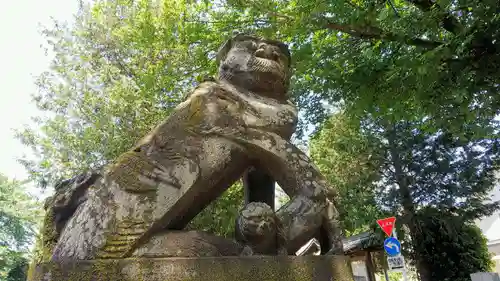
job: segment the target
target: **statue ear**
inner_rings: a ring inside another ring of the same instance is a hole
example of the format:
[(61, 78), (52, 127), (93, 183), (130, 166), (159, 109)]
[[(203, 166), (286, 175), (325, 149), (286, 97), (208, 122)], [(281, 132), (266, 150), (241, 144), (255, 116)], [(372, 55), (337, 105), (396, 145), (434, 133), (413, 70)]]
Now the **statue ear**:
[(249, 38), (254, 38), (251, 36), (249, 36), (244, 33), (234, 30), (232, 33), (232, 37), (229, 39), (220, 47), (216, 56), (216, 61), (218, 65), (223, 59), (224, 59), (231, 48), (234, 41), (237, 40), (241, 40), (248, 37)]
[(228, 40), (220, 47), (216, 56), (216, 60), (217, 64), (221, 64), (219, 63), (224, 59), (231, 48), (232, 42), (232, 38), (231, 38)]
[(235, 29), (232, 33), (232, 37), (225, 41), (225, 42), (219, 49), (216, 58), (217, 65), (218, 64), (224, 59), (231, 48), (234, 38), (238, 37), (239, 36), (243, 34), (236, 30)]

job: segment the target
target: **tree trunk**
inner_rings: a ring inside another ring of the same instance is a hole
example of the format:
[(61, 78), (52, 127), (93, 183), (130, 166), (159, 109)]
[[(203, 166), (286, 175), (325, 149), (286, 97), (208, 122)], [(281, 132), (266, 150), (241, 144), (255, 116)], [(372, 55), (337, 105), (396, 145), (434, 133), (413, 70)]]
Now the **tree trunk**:
[[(418, 236), (418, 230), (417, 223), (415, 219), (415, 206), (414, 206), (407, 175), (404, 175), (403, 166), (397, 146), (396, 141), (396, 129), (394, 125), (393, 127), (389, 129), (388, 136), (388, 141), (390, 154), (393, 166), (394, 166), (395, 178), (399, 187), (400, 201), (403, 208), (403, 215), (408, 218), (407, 225), (410, 231), (410, 237), (414, 242)], [(430, 271), (426, 261), (420, 257), (416, 248), (417, 246), (412, 242), (415, 254), (416, 267), (422, 281), (431, 281)]]

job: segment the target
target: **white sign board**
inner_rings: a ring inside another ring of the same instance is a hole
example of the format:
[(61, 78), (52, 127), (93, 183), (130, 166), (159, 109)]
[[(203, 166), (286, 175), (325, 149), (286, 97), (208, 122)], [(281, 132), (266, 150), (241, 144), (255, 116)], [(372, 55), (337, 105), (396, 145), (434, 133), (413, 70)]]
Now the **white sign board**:
[(387, 261), (388, 265), (390, 271), (400, 271), (404, 270), (405, 266), (404, 265), (404, 258), (402, 255), (398, 255), (398, 256), (387, 257)]

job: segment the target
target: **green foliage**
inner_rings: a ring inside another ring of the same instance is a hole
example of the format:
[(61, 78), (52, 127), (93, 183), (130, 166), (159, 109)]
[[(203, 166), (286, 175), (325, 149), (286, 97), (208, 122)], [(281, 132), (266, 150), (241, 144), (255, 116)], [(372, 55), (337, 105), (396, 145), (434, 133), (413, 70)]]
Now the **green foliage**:
[(419, 245), (416, 249), (417, 254), (422, 257), (427, 263), (432, 275), (430, 281), (470, 281), (470, 274), (478, 272), (490, 272), (492, 268), (493, 264), (487, 245), (487, 240), (476, 225), (470, 222), (464, 221), (462, 217), (451, 214), (444, 214), (428, 207), (419, 211), (417, 215), (418, 217), (419, 227), (422, 231), (416, 235), (415, 244)]
[(234, 237), (235, 223), (240, 210), (243, 208), (244, 198), (243, 190), (241, 182), (238, 182), (231, 187), (217, 200), (208, 205), (203, 212), (193, 219), (187, 227), (187, 229), (194, 229), (204, 231), (225, 237), (231, 238)]
[(68, 178), (83, 170), (104, 165), (128, 149), (153, 127), (166, 118), (183, 97), (186, 91), (196, 83), (197, 78), (216, 69), (206, 50), (216, 50), (223, 38), (207, 32), (207, 27), (197, 22), (184, 22), (185, 18), (205, 4), (184, 5), (184, 1), (159, 1), (156, 5), (146, 1), (95, 1), (93, 5), (82, 6), (72, 27), (55, 21), (54, 26), (42, 31), (55, 55), (51, 69), (41, 74), (37, 79), (38, 93), (33, 97), (37, 106), (44, 114), (35, 118), (33, 125), (18, 133), (19, 138), (34, 151), (35, 158), (23, 158), (23, 162), (38, 183), (51, 184), (63, 178)]
[(30, 246), (33, 244), (41, 213), (41, 208), (39, 203), (27, 193), (23, 182), (8, 179), (5, 175), (0, 175), (0, 267), (0, 280), (21, 280), (16, 278), (21, 276), (27, 257), (30, 253)]
[(29, 265), (28, 259), (22, 257), (18, 259), (15, 259), (14, 265), (7, 274), (6, 281), (26, 281), (27, 279), (28, 264)]
[[(302, 111), (300, 136), (306, 125), (319, 124), (328, 118), (332, 106), (342, 106), (349, 114), (329, 120), (311, 146), (311, 153), (327, 177), (339, 190), (342, 214), (348, 234), (367, 228), (368, 221), (382, 212), (402, 213), (400, 220), (416, 232), (415, 209), (430, 206), (442, 212), (454, 212), (469, 220), (491, 213), (498, 206), (483, 203), (492, 184), (492, 171), (498, 161), (498, 130), (491, 120), (499, 111), (499, 45), (500, 18), (496, 1), (473, 0), (430, 1), (426, 0), (410, 1), (393, 0), (396, 11), (385, 1), (348, 0), (344, 1), (292, 0), (228, 1), (197, 1), (99, 0), (81, 8), (72, 27), (57, 22), (43, 32), (55, 56), (50, 70), (41, 74), (37, 79), (38, 92), (33, 99), (44, 114), (34, 119), (34, 125), (19, 133), (19, 138), (34, 151), (35, 157), (21, 159), (37, 182), (45, 186), (89, 168), (97, 167), (107, 163), (129, 148), (154, 125), (166, 118), (185, 93), (202, 76), (215, 73), (214, 52), (234, 29), (273, 37), (291, 44), (294, 70), (291, 95)], [(234, 210), (216, 212), (238, 201), (239, 195), (235, 187), (216, 203), (212, 204), (195, 223), (227, 236), (232, 230)], [(213, 212), (232, 219), (213, 221)]]
[[(39, 91), (34, 98), (39, 108), (47, 113), (35, 119), (35, 125), (19, 133), (21, 140), (34, 150), (36, 157), (22, 160), (38, 182), (52, 184), (55, 180), (73, 175), (84, 168), (102, 165), (119, 155), (160, 120), (164, 119), (196, 80), (215, 71), (214, 52), (234, 29), (274, 37), (289, 43), (293, 51), (295, 72), (292, 85), (292, 96), (304, 114), (300, 123), (303, 130), (308, 123), (319, 124), (329, 115), (323, 103), (334, 104), (341, 102), (351, 110), (404, 117), (419, 115), (434, 116), (435, 123), (450, 123), (459, 126), (466, 121), (493, 116), (498, 110), (498, 88), (497, 53), (491, 53), (492, 43), (498, 36), (499, 15), (495, 13), (496, 3), (489, 1), (441, 1), (435, 10), (407, 1), (395, 1), (397, 15), (385, 1), (280, 1), (276, 0), (254, 1), (155, 1), (101, 0), (82, 7), (73, 27), (58, 23), (42, 31), (56, 56), (51, 69), (38, 77), (37, 83)], [(450, 13), (455, 20), (446, 25), (445, 20)]]
[[(479, 121), (462, 125), (463, 130), (461, 134), (451, 131), (447, 127), (435, 132), (426, 130), (428, 126), (433, 126), (435, 121), (429, 118), (422, 120), (402, 120), (394, 121), (390, 119), (374, 118), (365, 118), (362, 123), (363, 131), (384, 143), (382, 147), (384, 157), (381, 163), (380, 172), (383, 176), (381, 184), (383, 188), (379, 194), (383, 199), (382, 204), (396, 212), (402, 205), (406, 212), (412, 212), (412, 208), (416, 209), (420, 207), (431, 206), (444, 212), (452, 211), (464, 217), (464, 221), (471, 221), (490, 214), (498, 208), (498, 203), (487, 203), (489, 193), (495, 185), (494, 172), (499, 163), (500, 151), (500, 143), (498, 137), (498, 122)], [(403, 223), (409, 222), (411, 214), (401, 217)]]
[(279, 29), (279, 36), (292, 45), (296, 70), (293, 87), (293, 93), (302, 110), (306, 111), (305, 118), (312, 123), (321, 122), (326, 116), (322, 101), (332, 104), (341, 102), (352, 110), (380, 115), (390, 114), (399, 119), (406, 119), (417, 114), (433, 116), (438, 129), (443, 122), (458, 126), (479, 116), (495, 116), (500, 108), (498, 94), (500, 57), (498, 53), (500, 18), (496, 1), (468, 1), (454, 0), (437, 2), (428, 0), (410, 1), (393, 1), (396, 11), (385, 1), (350, 0), (342, 1), (297, 0), (293, 1), (268, 0), (264, 1), (228, 1), (231, 7), (223, 12), (238, 13), (247, 23), (242, 29), (250, 30), (262, 24), (271, 29)]
[[(44, 114), (34, 118), (34, 124), (17, 133), (22, 142), (33, 150), (35, 157), (31, 158), (26, 157), (20, 160), (30, 172), (32, 179), (43, 187), (86, 170), (105, 165), (127, 150), (151, 129), (166, 118), (189, 90), (205, 75), (213, 75), (217, 68), (213, 59), (220, 44), (229, 37), (232, 29), (225, 30), (225, 24), (205, 24), (203, 19), (212, 15), (203, 13), (215, 7), (210, 3), (178, 1), (152, 1), (104, 0), (82, 5), (72, 26), (57, 22), (42, 31), (55, 56), (50, 69), (37, 78), (38, 93), (33, 96), (35, 104)], [(235, 186), (216, 202), (211, 205), (191, 223), (202, 229), (225, 235), (233, 231), (235, 208), (240, 208), (241, 191)]]
[(376, 184), (380, 176), (378, 170), (380, 157), (377, 140), (364, 135), (360, 131), (359, 123), (341, 112), (334, 115), (322, 125), (321, 130), (312, 139), (310, 143), (310, 155), (328, 181), (337, 189), (339, 198), (335, 198), (346, 235), (351, 235), (370, 230), (376, 219), (384, 216), (382, 210), (377, 206), (375, 198)]
[(389, 281), (400, 281), (402, 278), (403, 274), (400, 272), (390, 272), (388, 273), (389, 277)]
[[(398, 237), (402, 240), (403, 251), (416, 265), (422, 280), (451, 280), (469, 275), (454, 272), (458, 262), (451, 259), (446, 263), (439, 257), (430, 257), (456, 251), (458, 256), (463, 258), (461, 265), (466, 273), (486, 268), (488, 252), (477, 231), (473, 226), (474, 220), (491, 214), (499, 208), (499, 202), (487, 202), (488, 196), (495, 183), (494, 172), (500, 160), (498, 132), (498, 123), (481, 120), (462, 124), (462, 135), (445, 128), (435, 132), (426, 129), (436, 121), (431, 119), (395, 120), (391, 116), (377, 117), (367, 114), (362, 118), (342, 111), (332, 116), (321, 128), (311, 142), (311, 154), (331, 183), (339, 192), (338, 204), (346, 233), (368, 230), (372, 223), (384, 214), (397, 216)], [(442, 225), (451, 226), (462, 234), (441, 232)], [(470, 253), (466, 251), (474, 241), (482, 241), (477, 250)], [(433, 279), (433, 271), (439, 271), (439, 278)], [(433, 225), (433, 220), (439, 220), (439, 226)], [(447, 267), (446, 271), (439, 268), (440, 264)], [(431, 249), (440, 249), (439, 254)], [(457, 244), (452, 247), (451, 242)]]
[[(435, 122), (429, 118), (421, 120), (406, 121), (402, 120), (394, 121), (389, 115), (384, 118), (366, 115), (362, 118), (351, 114), (341, 112), (331, 117), (321, 128), (311, 142), (311, 154), (335, 186), (347, 186), (354, 190), (359, 189), (377, 193), (377, 205), (393, 213), (399, 213), (403, 204), (408, 203), (414, 208), (429, 206), (445, 211), (452, 211), (463, 216), (467, 222), (491, 213), (499, 207), (497, 203), (485, 203), (495, 182), (494, 172), (499, 160), (499, 139), (495, 137), (498, 133), (498, 122), (479, 121), (462, 125), (462, 135), (444, 128), (436, 132), (425, 130)], [(402, 216), (399, 220), (403, 223), (408, 223), (409, 216)]]

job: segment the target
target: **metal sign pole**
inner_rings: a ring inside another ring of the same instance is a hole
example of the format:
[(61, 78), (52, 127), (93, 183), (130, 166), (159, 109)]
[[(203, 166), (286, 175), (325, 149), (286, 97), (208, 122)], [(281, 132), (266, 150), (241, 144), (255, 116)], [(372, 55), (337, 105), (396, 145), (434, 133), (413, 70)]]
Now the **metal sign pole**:
[[(407, 273), (405, 264), (404, 257), (401, 252), (401, 242), (397, 239), (397, 235), (395, 227), (396, 217), (388, 217), (390, 218), (378, 219), (377, 223), (384, 232), (388, 237), (384, 242), (384, 249), (387, 256), (387, 263), (389, 271), (401, 271), (403, 275), (403, 280), (408, 281)], [(387, 273), (386, 278), (387, 280)]]
[[(402, 272), (403, 276), (403, 281), (408, 281), (407, 275), (406, 266), (407, 265), (403, 264), (403, 268)], [(393, 230), (393, 237), (397, 239), (397, 235), (395, 227)], [(401, 253), (400, 255), (402, 255)]]

